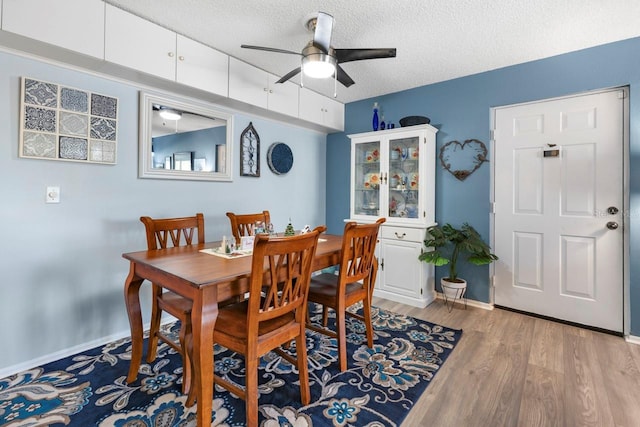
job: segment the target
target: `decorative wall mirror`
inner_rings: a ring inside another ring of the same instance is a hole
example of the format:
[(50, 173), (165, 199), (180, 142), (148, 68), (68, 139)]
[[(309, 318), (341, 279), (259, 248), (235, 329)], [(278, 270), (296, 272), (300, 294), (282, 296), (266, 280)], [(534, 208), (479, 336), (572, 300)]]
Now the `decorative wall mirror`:
[(139, 178), (222, 181), (232, 181), (233, 137), (232, 115), (215, 109), (203, 103), (187, 99), (140, 92), (140, 105)]

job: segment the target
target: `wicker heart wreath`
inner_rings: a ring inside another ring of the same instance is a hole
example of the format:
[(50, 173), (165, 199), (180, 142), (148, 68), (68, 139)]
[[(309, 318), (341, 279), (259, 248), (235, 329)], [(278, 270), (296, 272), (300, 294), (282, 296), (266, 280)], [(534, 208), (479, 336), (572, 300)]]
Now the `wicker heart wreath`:
[(469, 139), (462, 143), (455, 141), (450, 141), (441, 147), (439, 157), (443, 168), (462, 181), (478, 169), (483, 163), (488, 161), (487, 158), (488, 151), (483, 142), (475, 139)]

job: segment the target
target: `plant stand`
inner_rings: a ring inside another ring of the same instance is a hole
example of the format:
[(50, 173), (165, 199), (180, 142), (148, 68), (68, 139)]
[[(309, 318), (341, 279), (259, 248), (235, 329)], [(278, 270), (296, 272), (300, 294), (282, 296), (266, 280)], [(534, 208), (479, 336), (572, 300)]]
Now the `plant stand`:
[(466, 310), (467, 305), (467, 301), (465, 297), (467, 285), (467, 282), (463, 280), (462, 282), (452, 282), (442, 279), (441, 280), (441, 285), (446, 306), (449, 312), (451, 312), (457, 300), (464, 302), (464, 309)]

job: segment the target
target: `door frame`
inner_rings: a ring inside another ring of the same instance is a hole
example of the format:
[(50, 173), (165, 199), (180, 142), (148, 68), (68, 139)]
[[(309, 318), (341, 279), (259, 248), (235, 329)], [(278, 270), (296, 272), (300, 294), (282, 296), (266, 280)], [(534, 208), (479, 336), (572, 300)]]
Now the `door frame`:
[[(613, 91), (624, 91), (623, 104), (623, 205), (622, 209), (623, 243), (623, 334), (629, 337), (630, 325), (630, 271), (629, 267), (630, 247), (630, 232), (629, 228), (630, 200), (629, 190), (630, 186), (630, 176), (629, 163), (630, 143), (629, 134), (630, 130), (629, 99), (630, 87), (626, 85), (571, 94), (567, 95), (524, 102), (490, 107), (490, 178), (490, 246), (495, 249), (495, 152), (496, 146), (494, 136), (496, 110), (501, 109), (577, 97)], [(491, 308), (495, 306), (495, 266), (490, 264), (489, 296)]]

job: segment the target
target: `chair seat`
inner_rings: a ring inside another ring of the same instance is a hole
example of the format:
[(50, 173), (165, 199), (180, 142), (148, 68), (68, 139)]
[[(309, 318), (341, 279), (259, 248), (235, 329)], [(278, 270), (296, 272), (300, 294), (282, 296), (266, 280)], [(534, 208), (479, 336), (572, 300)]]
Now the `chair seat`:
[[(246, 300), (235, 304), (231, 304), (219, 310), (215, 328), (215, 333), (223, 333), (230, 336), (239, 338), (247, 336), (247, 320), (248, 300)], [(282, 332), (281, 328), (289, 324), (295, 325), (295, 318), (294, 313), (287, 313), (286, 315), (273, 319), (260, 322), (259, 326), (258, 335), (262, 336), (274, 331), (278, 331)]]
[[(309, 292), (309, 296), (314, 295), (310, 299), (322, 305), (328, 305), (321, 301), (334, 302), (337, 298), (337, 289), (339, 276), (329, 273), (322, 273), (311, 278)], [(362, 282), (354, 282), (346, 284), (346, 295), (352, 295), (356, 294), (360, 291), (365, 292)]]
[(168, 312), (174, 316), (180, 318), (190, 315), (192, 307), (192, 301), (177, 294), (170, 291), (166, 291), (160, 295), (158, 299), (158, 304), (160, 305), (161, 309)]

